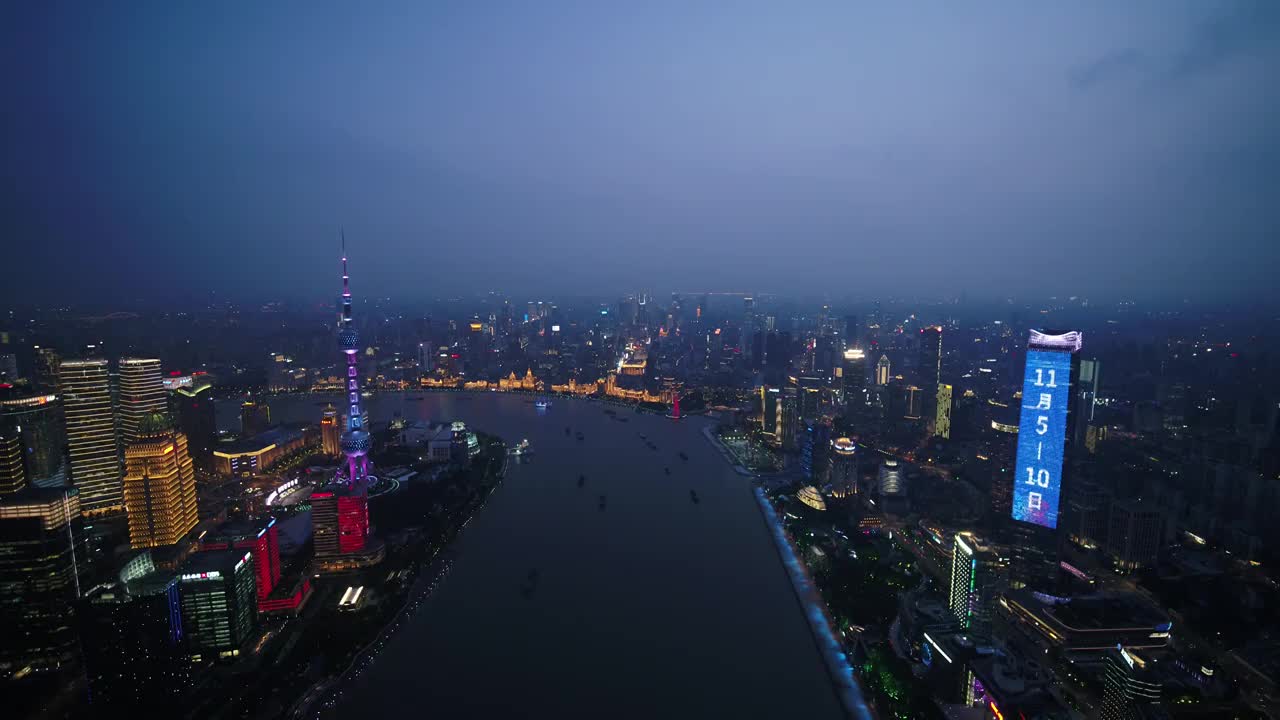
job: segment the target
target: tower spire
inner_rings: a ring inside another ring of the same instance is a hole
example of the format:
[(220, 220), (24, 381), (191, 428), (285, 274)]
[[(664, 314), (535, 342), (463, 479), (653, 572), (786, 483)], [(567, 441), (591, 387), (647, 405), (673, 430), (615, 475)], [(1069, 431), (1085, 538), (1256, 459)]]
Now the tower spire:
[(341, 230), (342, 258), (343, 304), (341, 326), (338, 333), (339, 346), (345, 356), (347, 369), (345, 385), (348, 399), (348, 415), (347, 428), (340, 440), (341, 448), (347, 459), (348, 471), (348, 481), (353, 484), (362, 483), (368, 478), (368, 465), (367, 454), (371, 445), (369, 435), (363, 426), (363, 418), (360, 407), (360, 391), (358, 377), (357, 356), (359, 344), (358, 334), (352, 323), (352, 307), (345, 247), (345, 231)]

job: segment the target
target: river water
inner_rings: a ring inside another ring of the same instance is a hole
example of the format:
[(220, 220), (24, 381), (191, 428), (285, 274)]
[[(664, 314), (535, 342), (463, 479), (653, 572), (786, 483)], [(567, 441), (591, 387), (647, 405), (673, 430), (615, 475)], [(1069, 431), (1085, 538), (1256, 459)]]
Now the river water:
[[(365, 401), (374, 423), (394, 416), (434, 421), (462, 420), (475, 429), (501, 436), (509, 445), (528, 437), (536, 453), (528, 464), (511, 463), (507, 477), (455, 544), (457, 556), (450, 575), (393, 638), (367, 671), (351, 682), (340, 706), (342, 717), (525, 718), (840, 718), (840, 706), (749, 486), (703, 437), (704, 418), (677, 421), (613, 407), (621, 421), (610, 418), (601, 403), (555, 398), (550, 409), (539, 412), (525, 394), (439, 393), (378, 395)], [(274, 422), (319, 421), (324, 396), (287, 396), (269, 401)], [(233, 403), (221, 403), (223, 427), (235, 425)], [(533, 570), (538, 576), (532, 593), (523, 591)], [(651, 451), (639, 436), (643, 433), (658, 447)]]

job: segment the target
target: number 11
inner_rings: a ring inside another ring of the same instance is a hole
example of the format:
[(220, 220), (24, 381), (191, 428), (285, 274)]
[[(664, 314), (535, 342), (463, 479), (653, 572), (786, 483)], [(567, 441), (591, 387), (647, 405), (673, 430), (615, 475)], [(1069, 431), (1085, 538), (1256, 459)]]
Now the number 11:
[(1047, 384), (1043, 380), (1044, 369), (1040, 368), (1036, 368), (1036, 379), (1035, 386), (1048, 387), (1056, 387), (1056, 369), (1052, 368), (1048, 370), (1049, 379)]

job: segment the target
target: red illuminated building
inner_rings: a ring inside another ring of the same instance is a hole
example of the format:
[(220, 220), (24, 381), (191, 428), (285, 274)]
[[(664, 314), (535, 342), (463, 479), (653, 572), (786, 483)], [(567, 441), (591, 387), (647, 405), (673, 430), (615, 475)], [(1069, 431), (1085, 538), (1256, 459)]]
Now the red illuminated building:
[(279, 547), (278, 531), (275, 519), (271, 518), (263, 523), (237, 522), (225, 523), (201, 538), (201, 551), (211, 551), (231, 549), (249, 549), (252, 559), (256, 590), (257, 607), (258, 613), (295, 612), (304, 604), (311, 594), (310, 582), (304, 571), (286, 576), (282, 568)]

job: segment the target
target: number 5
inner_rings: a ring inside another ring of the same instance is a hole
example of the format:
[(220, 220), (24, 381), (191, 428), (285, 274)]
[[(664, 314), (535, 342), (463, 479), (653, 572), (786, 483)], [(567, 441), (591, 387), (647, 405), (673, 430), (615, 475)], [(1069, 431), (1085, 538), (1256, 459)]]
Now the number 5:
[(1036, 430), (1037, 434), (1044, 435), (1048, 430), (1048, 417), (1042, 415), (1037, 417), (1036, 426)]

